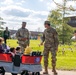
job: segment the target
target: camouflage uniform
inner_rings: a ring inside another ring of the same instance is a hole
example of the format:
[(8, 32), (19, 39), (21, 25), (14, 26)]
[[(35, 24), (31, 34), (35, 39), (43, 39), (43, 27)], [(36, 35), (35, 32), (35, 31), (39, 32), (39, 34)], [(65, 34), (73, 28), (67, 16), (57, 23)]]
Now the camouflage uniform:
[(51, 52), (52, 58), (52, 66), (56, 66), (56, 51), (58, 47), (59, 41), (58, 40), (58, 36), (56, 30), (50, 27), (49, 29), (45, 29), (45, 32), (44, 30), (42, 41), (44, 42), (45, 40), (44, 49), (44, 66), (47, 67), (48, 67), (48, 62), (49, 52)]
[[(21, 28), (17, 31), (16, 36), (18, 40), (18, 44), (21, 46), (22, 54), (24, 51), (25, 48), (27, 48), (25, 47), (29, 45), (29, 31), (25, 28)], [(20, 40), (23, 38), (27, 38), (26, 39), (25, 41)]]

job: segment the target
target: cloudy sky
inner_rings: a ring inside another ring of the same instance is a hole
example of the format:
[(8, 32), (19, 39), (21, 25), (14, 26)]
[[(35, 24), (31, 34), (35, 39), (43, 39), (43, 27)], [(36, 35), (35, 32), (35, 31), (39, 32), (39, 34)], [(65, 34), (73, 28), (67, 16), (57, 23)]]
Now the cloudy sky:
[[(57, 7), (52, 0), (0, 0), (0, 15), (4, 20), (4, 21), (8, 23), (4, 25), (6, 26), (4, 27), (8, 26), (10, 30), (11, 29), (17, 29), (21, 27), (21, 23), (22, 21), (26, 21), (27, 23), (27, 28), (31, 31), (39, 31), (37, 30), (42, 31), (44, 30), (44, 24), (43, 26), (45, 19), (46, 21), (50, 10), (52, 10), (56, 8)], [(72, 5), (75, 7), (76, 5), (76, 3), (74, 2), (69, 1), (67, 4), (67, 6)], [(55, 0), (56, 2), (61, 3), (62, 3), (62, 0)]]

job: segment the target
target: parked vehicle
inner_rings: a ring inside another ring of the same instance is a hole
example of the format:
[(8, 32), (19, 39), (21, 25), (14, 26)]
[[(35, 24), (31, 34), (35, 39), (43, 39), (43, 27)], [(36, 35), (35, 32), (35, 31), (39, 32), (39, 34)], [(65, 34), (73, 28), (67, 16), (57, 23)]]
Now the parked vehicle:
[(29, 71), (30, 73), (31, 71), (32, 75), (40, 75), (40, 72), (42, 69), (41, 63), (42, 55), (35, 55), (35, 54), (34, 52), (31, 56), (29, 55), (25, 55), (19, 56), (21, 55), (15, 55), (13, 58), (12, 55), (9, 53), (0, 53), (0, 66), (1, 68), (2, 66), (5, 71), (6, 72), (12, 73), (12, 75), (17, 75), (18, 74), (25, 75), (29, 75)]

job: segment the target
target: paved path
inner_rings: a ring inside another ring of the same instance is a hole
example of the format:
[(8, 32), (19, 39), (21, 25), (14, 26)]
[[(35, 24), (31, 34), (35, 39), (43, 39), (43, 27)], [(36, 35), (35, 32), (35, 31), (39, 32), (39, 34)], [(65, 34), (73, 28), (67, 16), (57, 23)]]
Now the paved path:
[[(58, 75), (76, 75), (76, 71), (62, 71), (58, 70), (57, 73), (58, 71)], [(54, 74), (50, 71), (52, 70), (49, 70), (49, 75), (53, 75)], [(10, 73), (6, 73), (5, 75), (12, 75)], [(41, 75), (44, 75), (42, 73), (41, 71)]]

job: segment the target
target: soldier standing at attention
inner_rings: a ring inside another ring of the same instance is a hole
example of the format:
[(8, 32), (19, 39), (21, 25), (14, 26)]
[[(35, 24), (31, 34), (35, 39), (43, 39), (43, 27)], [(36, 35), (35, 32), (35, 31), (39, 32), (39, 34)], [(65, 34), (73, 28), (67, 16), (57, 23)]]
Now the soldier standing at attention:
[(22, 27), (19, 29), (18, 30), (16, 34), (17, 40), (18, 38), (18, 43), (21, 48), (22, 53), (24, 53), (24, 49), (28, 46), (29, 46), (29, 33), (28, 29), (24, 28), (26, 27), (26, 22), (22, 22)]
[(55, 29), (54, 29), (50, 26), (50, 22), (49, 21), (45, 21), (44, 25), (46, 29), (45, 30), (43, 34), (42, 41), (40, 45), (44, 45), (43, 44), (45, 40), (44, 49), (44, 64), (45, 72), (44, 70), (43, 74), (48, 74), (48, 62), (49, 52), (51, 52), (52, 58), (51, 56), (52, 60), (52, 72), (54, 72), (54, 75), (57, 75), (56, 68), (55, 70), (56, 64), (56, 53), (58, 49), (58, 45), (59, 43), (58, 39), (58, 35)]

